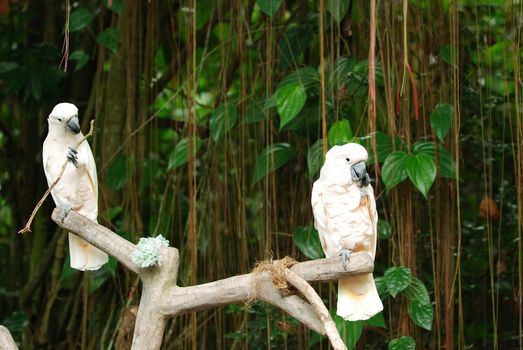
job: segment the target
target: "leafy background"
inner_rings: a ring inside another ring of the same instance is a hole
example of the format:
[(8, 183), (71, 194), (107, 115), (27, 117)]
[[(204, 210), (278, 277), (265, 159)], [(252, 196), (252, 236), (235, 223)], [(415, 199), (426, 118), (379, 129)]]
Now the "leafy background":
[[(92, 143), (97, 162), (100, 187), (100, 222), (135, 243), (142, 236), (164, 235), (181, 251), (180, 285), (202, 283), (250, 271), (255, 261), (292, 255), (301, 260), (321, 258), (322, 252), (311, 220), (310, 193), (328, 146), (357, 141), (368, 148), (379, 213), (379, 244), (375, 266), (376, 283), (385, 306), (384, 312), (365, 322), (346, 322), (333, 316), (348, 347), (360, 349), (466, 348), (493, 349), (523, 348), (522, 280), (523, 156), (521, 49), (523, 6), (520, 1), (483, 0), (443, 1), (412, 0), (408, 1), (305, 0), (187, 1), (71, 1), (1, 0), (0, 9), (0, 322), (8, 327), (23, 349), (128, 349), (140, 289), (137, 279), (112, 260), (101, 270), (83, 274), (69, 268), (66, 238), (49, 218), (53, 205), (49, 200), (36, 217), (32, 234), (17, 235), (46, 186), (41, 161), (41, 146), (47, 132), (46, 117), (56, 103), (69, 100), (79, 107), (84, 131), (93, 117), (97, 123)], [(164, 349), (328, 348), (328, 341), (267, 304), (256, 303), (249, 306), (235, 305), (181, 317), (169, 323), (165, 334)], [(335, 309), (336, 283), (315, 286), (330, 309)], [(375, 75), (369, 60), (371, 38), (376, 40)], [(371, 29), (370, 18), (375, 18), (375, 33)]]

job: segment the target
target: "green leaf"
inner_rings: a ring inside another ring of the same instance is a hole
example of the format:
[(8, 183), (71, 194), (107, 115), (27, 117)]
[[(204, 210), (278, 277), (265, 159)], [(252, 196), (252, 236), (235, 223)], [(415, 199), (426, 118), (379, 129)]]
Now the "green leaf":
[(388, 192), (392, 188), (406, 179), (408, 174), (407, 175), (406, 162), (407, 154), (402, 151), (397, 151), (388, 155), (383, 165), (382, 170), (382, 178)]
[(328, 0), (327, 3), (327, 8), (328, 10), (336, 21), (339, 22), (344, 18), (347, 12), (349, 0)]
[(419, 141), (414, 144), (413, 151), (414, 154), (422, 153), (422, 152), (434, 157), (437, 162), (437, 175), (448, 178), (456, 178), (456, 164), (453, 158), (447, 150), (440, 144), (437, 145), (437, 158), (435, 155), (435, 143), (433, 142)]
[(408, 336), (402, 336), (401, 338), (397, 338), (390, 341), (388, 345), (388, 350), (415, 350), (415, 340), (412, 338)]
[(408, 309), (408, 313), (415, 324), (425, 329), (430, 331), (432, 328), (432, 324), (434, 316), (433, 306), (429, 303), (422, 303), (414, 299), (409, 305)]
[[(378, 163), (383, 163), (386, 158), (392, 153), (394, 149), (397, 151), (401, 150), (403, 146), (402, 141), (397, 137), (393, 138), (379, 131), (375, 133), (376, 147), (376, 151), (377, 155)], [(363, 141), (365, 146), (368, 151), (369, 155), (369, 164), (374, 164), (374, 152), (372, 144), (372, 133), (362, 138), (359, 140)]]
[(378, 219), (377, 229), (378, 233), (378, 237), (381, 239), (386, 239), (390, 238), (391, 234), (391, 228), (390, 224), (386, 221), (382, 219)]
[(361, 336), (363, 328), (363, 321), (346, 321), (339, 316), (335, 314), (334, 309), (331, 315), (338, 331), (343, 341), (347, 345), (348, 350), (352, 350), (355, 346)]
[(87, 27), (94, 17), (94, 14), (89, 10), (83, 7), (79, 7), (72, 10), (69, 21), (69, 32), (75, 32)]
[(132, 172), (133, 167), (128, 166), (129, 164), (129, 158), (125, 155), (118, 155), (115, 159), (110, 165), (107, 172), (107, 185), (110, 190), (115, 191), (120, 189), (124, 187), (127, 181), (129, 176), (129, 172)]
[(282, 2), (282, 0), (256, 0), (257, 5), (258, 5), (263, 12), (269, 16), (272, 17), (276, 14), (280, 7)]
[(431, 113), (430, 118), (430, 123), (440, 141), (444, 143), (444, 139), (448, 132), (451, 126), (452, 120), (452, 116), (454, 109), (452, 105), (444, 103), (436, 105), (435, 110)]
[(209, 123), (211, 136), (216, 143), (218, 143), (225, 133), (226, 133), (234, 127), (237, 121), (238, 115), (236, 106), (231, 104), (227, 105), (222, 104), (212, 112)]
[(29, 320), (28, 316), (25, 312), (21, 311), (15, 311), (10, 315), (3, 320), (2, 320), (1, 324), (7, 328), (8, 328), (10, 332), (14, 333), (15, 332), (19, 332), (29, 325)]
[(365, 325), (383, 328), (387, 328), (385, 324), (385, 322), (383, 312), (380, 312), (369, 319), (365, 321)]
[(422, 281), (415, 277), (413, 277), (410, 284), (405, 293), (409, 298), (410, 300), (414, 301), (418, 301), (419, 303), (430, 304), (430, 299), (428, 291), (426, 287)]
[(319, 84), (320, 80), (320, 76), (317, 69), (313, 67), (308, 66), (308, 67), (299, 68), (285, 77), (279, 84), (278, 87), (279, 88), (285, 85), (292, 84), (299, 84), (303, 85), (306, 90)]
[(293, 148), (287, 143), (276, 143), (264, 149), (257, 157), (255, 161), (252, 180), (254, 185), (264, 177), (273, 171), (274, 171), (286, 164), (290, 160), (294, 154)]
[(276, 91), (277, 101), (277, 109), (280, 116), (280, 130), (288, 123), (294, 118), (295, 118), (302, 109), (305, 104), (306, 99), (306, 95), (305, 88), (300, 84), (289, 84), (281, 87)]
[(420, 152), (420, 153), (408, 155), (405, 160), (405, 164), (407, 171), (407, 173), (413, 184), (418, 188), (425, 198), (427, 198), (427, 194), (435, 179), (436, 175), (436, 168), (433, 157), (424, 152)]
[(391, 267), (386, 270), (384, 275), (384, 279), (387, 287), (388, 292), (394, 297), (400, 292), (406, 289), (409, 285), (411, 281), (412, 277), (412, 273), (410, 269), (406, 267), (401, 266), (397, 267)]
[(119, 32), (114, 28), (109, 28), (98, 34), (95, 41), (103, 47), (113, 52), (116, 52), (120, 43), (121, 37)]
[[(175, 169), (187, 163), (189, 159), (189, 139), (186, 137), (179, 141), (172, 152), (170, 156), (167, 170)], [(202, 145), (203, 141), (197, 136), (193, 138), (193, 151), (194, 157)]]
[(282, 37), (278, 45), (278, 56), (281, 69), (285, 69), (290, 66), (296, 66), (298, 62), (298, 59), (303, 52), (307, 49), (313, 37), (312, 31), (306, 26), (299, 26), (297, 27), (292, 27), (287, 30)]
[(308, 170), (310, 179), (313, 180), (317, 179), (317, 176), (323, 164), (323, 139), (318, 139), (314, 144), (309, 147), (307, 155)]
[(89, 274), (89, 294), (93, 293), (94, 292), (102, 286), (106, 281), (110, 279), (111, 275), (110, 271), (108, 271), (105, 265), (104, 267), (95, 271), (91, 271)]
[(70, 258), (69, 254), (66, 254), (63, 265), (61, 273), (60, 279), (62, 283), (73, 276), (78, 273), (79, 270), (73, 269), (70, 265)]
[(250, 124), (258, 122), (267, 118), (269, 114), (263, 108), (264, 103), (265, 102), (261, 101), (254, 100), (248, 105), (246, 114), (245, 123)]
[(380, 299), (384, 300), (385, 299), (388, 297), (387, 290), (387, 285), (384, 277), (375, 277), (374, 280)]
[(114, 257), (110, 256), (109, 257), (108, 263), (104, 265), (104, 268), (113, 276), (111, 277), (116, 277), (117, 260)]
[(299, 250), (302, 253), (306, 256), (311, 259), (321, 259), (324, 255), (319, 238), (318, 233), (312, 224), (307, 226), (302, 226), (298, 227), (294, 230), (293, 237), (293, 241), (296, 246)]
[(75, 70), (76, 71), (77, 71), (83, 67), (89, 60), (89, 55), (87, 55), (84, 51), (80, 50), (76, 50), (70, 54), (69, 59), (72, 60), (76, 61)]
[[(123, 3), (122, 5), (123, 0), (104, 0), (105, 5), (118, 14), (121, 14), (122, 7)], [(109, 4), (109, 3), (111, 3), (110, 7)]]
[(351, 127), (349, 121), (345, 119), (341, 119), (333, 124), (330, 128), (328, 132), (329, 147), (336, 145), (342, 145), (352, 141), (353, 135)]

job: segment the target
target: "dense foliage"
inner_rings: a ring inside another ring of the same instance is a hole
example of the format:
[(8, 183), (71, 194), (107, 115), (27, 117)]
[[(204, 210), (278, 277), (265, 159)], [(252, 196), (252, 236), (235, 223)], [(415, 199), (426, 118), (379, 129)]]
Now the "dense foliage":
[[(24, 349), (128, 349), (140, 293), (137, 279), (112, 260), (98, 272), (81, 273), (69, 267), (66, 237), (49, 218), (54, 205), (49, 199), (37, 215), (31, 234), (16, 235), (47, 186), (41, 164), (41, 145), (47, 131), (46, 117), (57, 102), (68, 101), (78, 105), (84, 131), (93, 117), (97, 127), (91, 143), (96, 156), (100, 188), (100, 222), (134, 243), (143, 237), (161, 234), (181, 250), (180, 284), (202, 283), (250, 271), (255, 261), (292, 255), (303, 261), (323, 256), (312, 220), (310, 193), (328, 147), (355, 141), (367, 146), (379, 213), (379, 244), (375, 266), (375, 278), (386, 310), (366, 322), (346, 322), (333, 316), (349, 349), (523, 348), (523, 259), (521, 243), (523, 223), (523, 92), (522, 61), (523, 5), (521, 1), (484, 0), (440, 1), (416, 0), (407, 1), (305, 0), (71, 1), (1, 0), (0, 7), (0, 324), (6, 325)], [(171, 322), (165, 334), (164, 349), (328, 348), (328, 341), (269, 305), (235, 305), (182, 317)], [(330, 309), (335, 310), (335, 283), (315, 286)]]

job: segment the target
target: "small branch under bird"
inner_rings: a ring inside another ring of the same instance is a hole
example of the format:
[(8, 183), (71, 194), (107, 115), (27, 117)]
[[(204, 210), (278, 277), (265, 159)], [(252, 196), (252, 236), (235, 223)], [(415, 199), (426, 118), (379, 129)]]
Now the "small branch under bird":
[[(51, 194), (57, 207), (64, 208), (63, 217), (69, 210), (73, 210), (97, 223), (98, 207), (98, 186), (96, 166), (91, 149), (87, 141), (81, 142), (84, 138), (80, 130), (77, 107), (70, 103), (60, 103), (54, 107), (48, 118), (48, 133), (43, 145), (42, 152), (44, 171), (50, 187), (62, 172), (62, 165), (66, 158), (71, 164), (66, 167), (59, 182), (51, 189)], [(69, 232), (69, 239), (70, 261), (71, 267), (80, 270), (96, 270), (108, 262), (108, 255), (80, 238)]]
[[(341, 256), (347, 262), (350, 258), (350, 254), (354, 252), (365, 252), (374, 260), (376, 251), (377, 237), (377, 223), (378, 219), (374, 194), (366, 168), (368, 153), (364, 147), (355, 143), (349, 143), (341, 146), (335, 146), (326, 153), (325, 163), (321, 169), (320, 177), (313, 185), (311, 202), (315, 221), (315, 226), (319, 233), (321, 244), (327, 258)], [(339, 280), (338, 289), (337, 314), (343, 318), (352, 321), (368, 319), (383, 310), (383, 305), (378, 294), (372, 273), (352, 276)]]

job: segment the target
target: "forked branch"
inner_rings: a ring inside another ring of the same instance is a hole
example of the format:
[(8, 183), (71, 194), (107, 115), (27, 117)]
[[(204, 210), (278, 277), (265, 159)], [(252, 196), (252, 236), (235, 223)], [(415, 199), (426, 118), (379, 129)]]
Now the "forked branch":
[(307, 282), (331, 281), (352, 275), (369, 273), (373, 271), (373, 262), (370, 256), (364, 253), (353, 253), (349, 265), (345, 266), (340, 258), (319, 259), (295, 264), (285, 271), (285, 276), (290, 283), (296, 287), (309, 302), (295, 294), (286, 294), (272, 283), (271, 273), (267, 271), (249, 273), (195, 286), (183, 287), (177, 286), (179, 256), (177, 248), (160, 248), (161, 265), (145, 269), (139, 268), (133, 263), (131, 256), (136, 246), (110, 230), (73, 211), (69, 212), (62, 222), (60, 218), (61, 209), (55, 208), (52, 218), (59, 226), (73, 233), (117, 259), (126, 267), (140, 276), (143, 284), (143, 289), (135, 327), (132, 349), (160, 349), (163, 333), (167, 319), (185, 313), (212, 308), (233, 303), (243, 303), (255, 300), (263, 300), (276, 306), (290, 314), (308, 327), (321, 334), (327, 333), (335, 349), (345, 349), (331, 318), (321, 300)]

